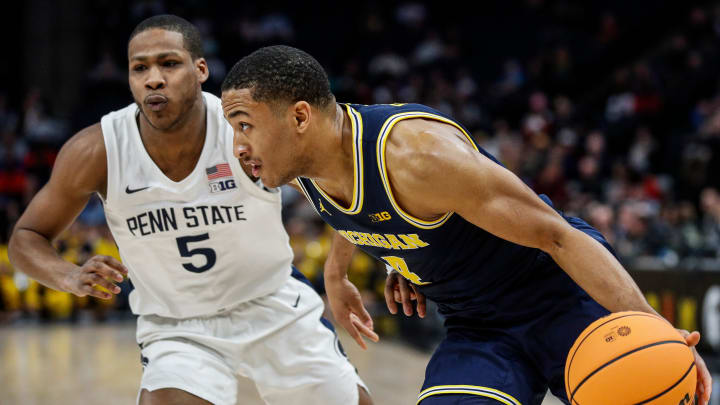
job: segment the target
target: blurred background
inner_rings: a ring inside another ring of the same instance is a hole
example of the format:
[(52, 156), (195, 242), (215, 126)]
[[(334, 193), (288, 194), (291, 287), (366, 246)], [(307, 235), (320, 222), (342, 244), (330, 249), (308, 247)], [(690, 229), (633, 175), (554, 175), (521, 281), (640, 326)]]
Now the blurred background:
[[(284, 43), (309, 51), (327, 69), (333, 90), (339, 102), (364, 103), (419, 102), (454, 116), (470, 130), (477, 141), (537, 192), (547, 194), (564, 213), (582, 217), (605, 234), (654, 307), (678, 327), (703, 332), (701, 350), (715, 376), (715, 404), (720, 404), (720, 73), (720, 3), (709, 1), (627, 1), (513, 0), (474, 2), (471, 12), (467, 2), (371, 1), (341, 7), (329, 2), (106, 0), (27, 0), (7, 9), (0, 24), (3, 58), (0, 68), (0, 360), (13, 365), (0, 374), (0, 386), (24, 384), (29, 341), (61, 328), (65, 350), (71, 350), (73, 330), (125, 330), (134, 328), (127, 301), (130, 284), (112, 302), (78, 297), (44, 288), (13, 269), (7, 258), (7, 241), (14, 223), (30, 199), (47, 180), (59, 147), (74, 133), (132, 102), (127, 82), (127, 39), (135, 24), (147, 17), (165, 12), (180, 15), (197, 25), (202, 33), (211, 76), (203, 89), (216, 94), (227, 71), (238, 59), (261, 46)], [(383, 340), (421, 360), (412, 367), (419, 368), (443, 335), (442, 320), (431, 308), (426, 320), (389, 315), (382, 299), (385, 268), (360, 252), (354, 258), (349, 277), (361, 290)], [(295, 265), (323, 292), (322, 269), (331, 234), (302, 196), (288, 188), (283, 190), (285, 222), (295, 254)], [(78, 264), (95, 254), (118, 256), (98, 199), (93, 199), (74, 225), (56, 243), (63, 258)], [(30, 383), (21, 399), (0, 395), (0, 403), (47, 403), (35, 397)], [(422, 381), (422, 368), (407, 389), (415, 395)], [(132, 333), (117, 339), (132, 347)], [(399, 401), (378, 403), (412, 403), (412, 396)]]

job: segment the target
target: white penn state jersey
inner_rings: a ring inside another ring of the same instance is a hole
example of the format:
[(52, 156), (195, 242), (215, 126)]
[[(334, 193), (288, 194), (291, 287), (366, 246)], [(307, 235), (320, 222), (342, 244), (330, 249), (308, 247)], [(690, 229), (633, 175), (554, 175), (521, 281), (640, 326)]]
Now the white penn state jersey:
[(106, 198), (103, 202), (108, 223), (135, 289), (130, 293), (130, 307), (135, 314), (182, 318), (213, 314), (226, 308), (273, 292), (285, 283), (291, 273), (292, 251), (281, 218), (281, 196), (279, 190), (265, 191), (248, 178), (232, 153), (233, 133), (231, 126), (224, 119), (220, 100), (212, 94), (203, 93), (207, 112), (207, 126), (204, 147), (194, 170), (183, 180), (176, 182), (166, 177), (149, 156), (141, 140), (137, 124), (138, 108), (135, 104), (103, 116), (101, 123), (107, 154), (108, 173)]

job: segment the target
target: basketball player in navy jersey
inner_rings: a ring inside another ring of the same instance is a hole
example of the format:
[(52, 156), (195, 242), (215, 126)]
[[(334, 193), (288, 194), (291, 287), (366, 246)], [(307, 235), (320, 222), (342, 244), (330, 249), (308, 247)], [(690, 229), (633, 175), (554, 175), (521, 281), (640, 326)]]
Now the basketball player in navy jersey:
[[(345, 272), (354, 246), (360, 247), (412, 283), (419, 293), (436, 302), (446, 320), (447, 336), (430, 359), (418, 404), (540, 404), (548, 388), (565, 402), (563, 370), (567, 353), (578, 334), (593, 321), (611, 312), (631, 310), (655, 313), (600, 233), (578, 218), (566, 217), (554, 209), (548, 197), (539, 196), (474, 142), (462, 125), (439, 112), (419, 104), (371, 105), (337, 104), (323, 68), (307, 53), (284, 45), (262, 48), (238, 61), (222, 84), (223, 111), (234, 130), (236, 156), (251, 166), (253, 174), (272, 187), (293, 182), (303, 191), (320, 216), (337, 231), (325, 270), (326, 289), (335, 318), (354, 336), (372, 333)], [(711, 379), (703, 360), (695, 353), (698, 376), (697, 394), (703, 404), (710, 398)], [(699, 342), (699, 334), (682, 332), (691, 347)]]

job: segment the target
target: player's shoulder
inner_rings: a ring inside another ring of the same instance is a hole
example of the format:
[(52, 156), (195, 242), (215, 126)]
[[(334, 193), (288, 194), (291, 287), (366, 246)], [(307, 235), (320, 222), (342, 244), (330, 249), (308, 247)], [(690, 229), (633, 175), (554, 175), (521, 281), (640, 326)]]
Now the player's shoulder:
[(436, 161), (447, 159), (448, 148), (452, 148), (452, 143), (464, 143), (459, 137), (460, 133), (456, 127), (440, 121), (428, 119), (424, 117), (414, 117), (399, 121), (393, 125), (388, 135), (385, 153), (388, 159), (400, 159), (413, 168), (419, 165), (432, 164)]
[(392, 119), (404, 119), (404, 117), (421, 114), (435, 114), (437, 111), (425, 105), (412, 103), (394, 103), (390, 104), (374, 104), (370, 105), (358, 104), (347, 104), (356, 112), (362, 116), (363, 121), (368, 121), (381, 125)]
[(220, 98), (213, 94), (208, 92), (203, 91), (202, 94), (206, 107), (212, 114), (221, 116), (224, 122), (224, 116), (222, 108), (222, 103)]
[(456, 123), (448, 118), (440, 116), (428, 116), (420, 115), (401, 120), (394, 124), (387, 137), (384, 153), (387, 173), (397, 187), (402, 187), (413, 192), (427, 188), (429, 184), (447, 184), (447, 177), (462, 171), (469, 161), (475, 161), (477, 157), (476, 149), (464, 130)]
[(221, 102), (222, 103), (220, 98), (214, 94), (209, 92), (203, 91), (202, 94), (206, 102), (211, 103), (215, 105), (221, 106)]
[(61, 154), (72, 155), (72, 157), (90, 159), (100, 157), (105, 158), (105, 144), (103, 136), (102, 127), (100, 123), (95, 123), (79, 131), (66, 142), (61, 149)]
[(437, 110), (425, 105), (416, 103), (391, 103), (387, 104), (347, 104), (357, 110), (366, 113), (377, 113), (379, 114), (386, 113), (392, 114), (410, 112), (422, 112), (424, 111), (437, 113)]
[(107, 170), (106, 148), (100, 123), (96, 123), (79, 131), (64, 144), (59, 153), (53, 171), (54, 177), (65, 180), (81, 188), (94, 190), (101, 187), (104, 183)]
[(425, 129), (423, 123), (412, 120), (404, 120), (397, 123), (393, 128), (388, 137), (385, 145), (384, 156), (385, 165), (381, 168), (386, 171), (386, 175), (390, 180), (397, 194), (414, 195), (428, 187), (428, 183), (435, 179), (434, 175), (443, 161), (443, 156), (441, 152), (432, 146), (441, 141), (433, 134), (424, 134)]
[(438, 148), (449, 139), (452, 141), (465, 132), (460, 125), (448, 116), (433, 108), (422, 104), (410, 103), (395, 103), (391, 104), (376, 104), (370, 105), (352, 104), (348, 105), (361, 115), (365, 134), (362, 140), (372, 142), (377, 142), (380, 155), (386, 157), (388, 161), (399, 161), (403, 163), (405, 169), (412, 171), (426, 165), (429, 160), (446, 157), (445, 152)]
[(208, 116), (213, 122), (210, 128), (217, 128), (222, 132), (227, 136), (220, 138), (226, 141), (232, 142), (232, 128), (225, 118), (222, 106), (221, 99), (211, 93), (202, 91), (202, 94), (208, 114)]

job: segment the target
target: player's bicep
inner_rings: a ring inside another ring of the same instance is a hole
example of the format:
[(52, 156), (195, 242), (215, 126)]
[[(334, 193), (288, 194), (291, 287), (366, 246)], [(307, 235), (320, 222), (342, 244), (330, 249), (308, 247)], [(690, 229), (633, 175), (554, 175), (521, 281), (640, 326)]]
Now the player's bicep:
[(53, 239), (72, 223), (74, 219), (78, 216), (90, 198), (90, 194), (82, 195), (76, 195), (72, 193), (67, 193), (57, 192), (57, 187), (47, 184), (37, 193), (28, 206), (16, 225), (16, 229), (26, 229), (40, 234), (51, 240)]
[(485, 156), (480, 155), (466, 168), (459, 174), (459, 179), (466, 184), (465, 191), (460, 191), (453, 199), (455, 207), (454, 211), (470, 222), (499, 237), (521, 245), (542, 249), (546, 251), (552, 249), (552, 244), (561, 239), (562, 233), (569, 231), (569, 225), (556, 211), (547, 204), (520, 179), (507, 169), (497, 164)]
[(418, 120), (393, 129), (386, 154), (389, 174), (393, 188), (409, 212), (421, 218), (437, 218), (448, 212), (455, 212), (473, 224), (501, 238), (522, 245), (547, 250), (568, 230), (569, 226), (565, 220), (543, 201), (515, 175), (478, 151), (452, 126), (445, 124), (429, 124)]
[(33, 198), (16, 225), (16, 229), (27, 229), (41, 234), (51, 240), (64, 230), (80, 213), (93, 193), (99, 191), (104, 191), (107, 168), (104, 144), (101, 131), (98, 124), (82, 131), (69, 140), (63, 147), (58, 155), (49, 181)]

